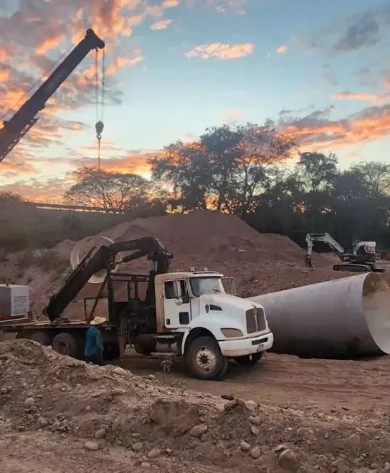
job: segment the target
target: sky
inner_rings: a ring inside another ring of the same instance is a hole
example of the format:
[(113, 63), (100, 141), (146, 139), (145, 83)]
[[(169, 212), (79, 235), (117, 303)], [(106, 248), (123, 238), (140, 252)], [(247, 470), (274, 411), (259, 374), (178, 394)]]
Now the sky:
[[(385, 0), (41, 0), (0, 0), (0, 117), (8, 120), (18, 108), (55, 66), (83, 37), (87, 28), (92, 28), (106, 44), (104, 59), (101, 51), (97, 54), (92, 50), (54, 94), (40, 113), (38, 122), (1, 164), (0, 190), (19, 193), (30, 200), (52, 202), (61, 201), (63, 193), (72, 184), (73, 172), (81, 166), (97, 166), (96, 120), (102, 119), (105, 125), (102, 136), (102, 168), (108, 171), (133, 172), (148, 176), (148, 157), (161, 155), (163, 147), (178, 140), (194, 141), (209, 127), (225, 124), (244, 124), (248, 122), (272, 126), (295, 137), (302, 151), (334, 152), (339, 156), (341, 169), (357, 162), (370, 160), (389, 163), (390, 129), (390, 2)], [(96, 107), (96, 93), (100, 103), (102, 98), (101, 79), (104, 68), (104, 107)]]

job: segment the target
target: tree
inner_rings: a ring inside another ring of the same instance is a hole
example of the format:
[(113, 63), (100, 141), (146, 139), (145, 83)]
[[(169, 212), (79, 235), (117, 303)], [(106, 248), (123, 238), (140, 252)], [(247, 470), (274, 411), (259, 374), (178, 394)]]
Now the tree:
[(19, 204), (24, 203), (23, 197), (20, 195), (15, 193), (9, 192), (1, 192), (0, 195), (0, 205), (9, 204)]
[(266, 172), (267, 179), (264, 185), (264, 191), (256, 197), (253, 210), (246, 219), (253, 227), (262, 232), (271, 233), (289, 234), (301, 230), (304, 211), (304, 199), (305, 195), (303, 183), (299, 174), (295, 169), (291, 170), (284, 169), (280, 166), (274, 166), (268, 168)]
[(211, 182), (206, 160), (200, 144), (196, 143), (185, 143), (179, 141), (164, 148), (165, 156), (153, 158), (150, 161), (153, 179), (169, 181), (173, 188), (173, 197), (170, 202), (173, 207), (181, 206), (184, 210), (197, 209), (207, 209), (207, 195)]
[(298, 165), (302, 167), (302, 173), (305, 178), (309, 190), (316, 192), (322, 189), (331, 187), (338, 174), (337, 166), (338, 162), (337, 156), (335, 154), (331, 153), (327, 156), (322, 153), (312, 152), (305, 152), (300, 155), (300, 159)]
[(363, 162), (351, 167), (351, 172), (360, 175), (370, 193), (373, 195), (388, 193), (390, 192), (390, 165), (378, 162)]
[(144, 206), (148, 201), (151, 194), (152, 184), (141, 176), (134, 174), (109, 173), (103, 170), (99, 170), (92, 168), (84, 167), (77, 170), (74, 175), (77, 182), (65, 193), (65, 200), (76, 205), (117, 209), (136, 208), (140, 206)]
[(367, 175), (364, 171), (364, 167), (358, 165), (339, 174), (335, 182), (333, 191), (331, 193), (332, 206), (335, 234), (344, 245), (349, 244), (355, 239), (375, 239), (383, 241), (381, 236), (389, 224), (390, 212), (390, 198), (389, 194), (380, 189), (379, 182), (371, 176)]
[(186, 144), (180, 141), (165, 148), (165, 158), (155, 158), (150, 161), (153, 178), (169, 180), (172, 184), (176, 200), (184, 209), (197, 208), (204, 209), (210, 207), (217, 210), (230, 212), (245, 216), (249, 211), (254, 201), (254, 196), (258, 194), (265, 179), (265, 168), (271, 164), (282, 161), (290, 157), (295, 147), (294, 141), (289, 137), (279, 134), (273, 129), (252, 124), (248, 124), (244, 126), (224, 126), (207, 129), (198, 142)]
[(247, 125), (236, 127), (241, 136), (241, 140), (239, 144), (240, 154), (237, 159), (238, 164), (236, 185), (239, 189), (236, 210), (243, 217), (248, 214), (254, 204), (255, 196), (258, 195), (267, 179), (267, 171), (269, 167), (277, 163), (281, 163), (292, 157), (293, 153), (297, 150), (297, 146), (294, 140), (290, 136), (279, 133), (274, 129), (268, 126), (260, 127), (257, 125), (248, 123)]

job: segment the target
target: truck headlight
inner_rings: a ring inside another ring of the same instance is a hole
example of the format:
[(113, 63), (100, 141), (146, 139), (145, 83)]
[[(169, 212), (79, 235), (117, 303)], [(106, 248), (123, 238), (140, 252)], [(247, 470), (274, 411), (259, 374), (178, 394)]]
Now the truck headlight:
[(243, 337), (243, 333), (241, 330), (232, 328), (222, 328), (221, 331), (223, 335), (227, 338), (230, 338)]

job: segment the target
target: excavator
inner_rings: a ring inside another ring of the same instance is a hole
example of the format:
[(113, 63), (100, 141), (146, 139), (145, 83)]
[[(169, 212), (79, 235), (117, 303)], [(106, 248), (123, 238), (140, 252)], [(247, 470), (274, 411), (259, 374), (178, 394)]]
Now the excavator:
[[(103, 315), (107, 322), (100, 326), (103, 339), (105, 360), (119, 358), (128, 344), (138, 353), (147, 356), (153, 353), (170, 353), (183, 358), (192, 374), (200, 380), (222, 379), (228, 369), (228, 359), (232, 359), (239, 364), (254, 365), (273, 344), (273, 335), (269, 328), (264, 309), (260, 304), (228, 294), (223, 283), (225, 278), (220, 273), (208, 270), (170, 271), (170, 263), (173, 256), (158, 239), (148, 236), (139, 239), (116, 242), (91, 249), (77, 265), (60, 290), (53, 295), (43, 312), (49, 321), (17, 320), (1, 324), (1, 330), (15, 334), (17, 338), (30, 339), (52, 347), (56, 352), (76, 358), (83, 358), (86, 331), (95, 314)], [(93, 276), (102, 272), (101, 283), (96, 296), (84, 299), (85, 318), (81, 321), (68, 320), (63, 313)], [(138, 274), (120, 271), (120, 265), (145, 257), (152, 263), (148, 274)], [(93, 302), (92, 310), (87, 310), (87, 301)], [(103, 298), (107, 304), (98, 304)]]
[(384, 272), (384, 269), (376, 267), (376, 242), (370, 241), (357, 241), (353, 242), (351, 251), (346, 251), (332, 236), (327, 233), (310, 233), (306, 235), (307, 249), (307, 253), (305, 256), (305, 265), (312, 268), (312, 251), (315, 242), (321, 242), (327, 244), (337, 255), (344, 264), (337, 264), (333, 266), (334, 271), (366, 272)]
[[(84, 37), (65, 58), (44, 82), (40, 86), (31, 97), (26, 100), (8, 121), (4, 121), (3, 126), (0, 130), (0, 164), (20, 141), (39, 120), (38, 113), (45, 107), (46, 103), (49, 99), (67, 78), (77, 67), (92, 50), (105, 49), (105, 42), (99, 38), (92, 29), (88, 29)], [(103, 124), (100, 120), (95, 126), (100, 146), (101, 133), (103, 130)]]

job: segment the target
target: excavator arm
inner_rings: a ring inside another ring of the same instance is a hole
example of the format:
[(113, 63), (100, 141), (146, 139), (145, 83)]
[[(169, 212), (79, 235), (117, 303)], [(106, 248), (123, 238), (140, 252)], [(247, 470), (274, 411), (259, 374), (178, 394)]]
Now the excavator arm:
[(104, 49), (105, 43), (96, 35), (92, 29), (88, 29), (85, 36), (63, 61), (59, 65), (42, 85), (36, 91), (32, 96), (23, 103), (10, 120), (4, 122), (3, 126), (0, 130), (0, 163), (6, 157), (19, 142), (36, 123), (40, 117), (35, 116), (45, 107), (47, 101), (90, 52), (95, 49)]
[(312, 267), (312, 253), (313, 247), (315, 242), (322, 242), (326, 244), (341, 258), (345, 251), (343, 247), (327, 233), (310, 233), (306, 235), (307, 248), (307, 252), (305, 256), (305, 262), (308, 267)]
[[(144, 238), (114, 243), (108, 246), (103, 245), (93, 254), (94, 249), (93, 247), (80, 263), (73, 271), (59, 292), (51, 297), (49, 303), (43, 310), (43, 314), (47, 316), (52, 323), (59, 318), (65, 309), (75, 298), (93, 275), (105, 269), (108, 271), (121, 263), (129, 262), (145, 256), (153, 263), (152, 277), (156, 274), (160, 274), (168, 272), (171, 260), (173, 256), (162, 244), (159, 240), (153, 237), (142, 237)], [(118, 253), (132, 251), (134, 252), (128, 255), (119, 260), (115, 260), (115, 257)]]

